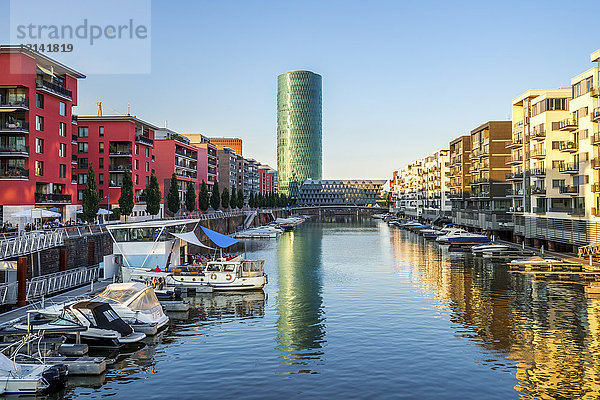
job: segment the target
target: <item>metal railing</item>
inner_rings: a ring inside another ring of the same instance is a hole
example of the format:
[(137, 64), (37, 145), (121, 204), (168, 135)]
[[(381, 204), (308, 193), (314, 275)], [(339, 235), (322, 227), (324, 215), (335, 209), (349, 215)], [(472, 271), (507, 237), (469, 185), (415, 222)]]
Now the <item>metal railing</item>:
[(44, 193), (39, 193), (35, 192), (35, 203), (71, 203), (71, 194), (64, 194)]
[(27, 283), (27, 299), (32, 300), (80, 286), (84, 285), (97, 280), (100, 276), (100, 266), (96, 265), (91, 267), (85, 267), (68, 270), (32, 278)]
[(42, 88), (58, 94), (69, 98), (72, 98), (72, 91), (69, 90), (60, 85), (56, 84), (43, 80), (41, 82), (37, 82), (36, 85), (37, 88)]
[(16, 282), (12, 282), (10, 283), (6, 283), (0, 284), (0, 305), (4, 305), (15, 304), (17, 303), (17, 299), (18, 283)]

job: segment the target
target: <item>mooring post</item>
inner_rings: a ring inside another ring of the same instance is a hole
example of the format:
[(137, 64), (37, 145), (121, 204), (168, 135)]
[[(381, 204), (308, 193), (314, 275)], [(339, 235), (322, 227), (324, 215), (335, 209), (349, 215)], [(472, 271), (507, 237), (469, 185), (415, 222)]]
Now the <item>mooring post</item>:
[(26, 303), (27, 287), (26, 283), (27, 275), (27, 257), (19, 257), (17, 264), (17, 282), (18, 280), (17, 305), (20, 306), (24, 306)]

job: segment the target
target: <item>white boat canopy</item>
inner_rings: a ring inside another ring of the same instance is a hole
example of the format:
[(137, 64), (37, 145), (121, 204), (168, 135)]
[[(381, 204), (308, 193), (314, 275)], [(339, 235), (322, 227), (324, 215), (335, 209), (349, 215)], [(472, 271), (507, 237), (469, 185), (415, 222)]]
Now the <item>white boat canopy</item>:
[(205, 245), (201, 242), (193, 231), (189, 231), (191, 232), (179, 233), (169, 233), (172, 235), (180, 239), (189, 243), (203, 248), (210, 249), (215, 249), (213, 248)]

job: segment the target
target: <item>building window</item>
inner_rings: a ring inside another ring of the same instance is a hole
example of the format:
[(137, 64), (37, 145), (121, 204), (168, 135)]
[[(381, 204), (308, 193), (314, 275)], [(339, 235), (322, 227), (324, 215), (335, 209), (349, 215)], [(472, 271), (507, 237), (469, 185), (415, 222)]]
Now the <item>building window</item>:
[(100, 154), (104, 153), (104, 142), (100, 142), (99, 145), (99, 153), (102, 153)]
[(78, 136), (81, 137), (88, 137), (89, 135), (88, 131), (88, 127), (79, 127), (78, 130)]
[(43, 154), (44, 146), (44, 140), (39, 138), (36, 138), (36, 153), (41, 154)]
[(136, 159), (135, 162), (135, 170), (139, 170), (139, 160)]
[(552, 182), (552, 188), (557, 188), (564, 187), (565, 185), (565, 180), (563, 179), (553, 179)]
[(66, 116), (66, 103), (62, 102), (60, 102), (59, 105), (59, 114), (62, 116)]
[(83, 169), (87, 169), (88, 167), (88, 159), (86, 158), (78, 158), (78, 168)]
[(148, 185), (149, 183), (149, 176), (146, 176), (145, 179), (145, 184)]
[(66, 157), (66, 144), (62, 143), (60, 143), (59, 146), (59, 157), (64, 158)]
[(67, 128), (66, 127), (66, 123), (62, 122), (60, 122), (59, 131), (59, 135), (62, 137), (66, 137), (67, 133), (66, 132)]
[(135, 154), (138, 155), (139, 153), (139, 147), (136, 143), (135, 148)]
[(137, 173), (135, 176), (135, 184), (138, 185), (139, 183), (139, 176)]
[(101, 202), (104, 198), (104, 192), (101, 188), (99, 191), (99, 196)]
[(145, 163), (146, 167), (146, 172), (149, 172), (149, 162), (147, 162)]
[(104, 137), (104, 126), (100, 126), (99, 129), (99, 137)]
[(103, 184), (104, 182), (104, 177), (103, 173), (101, 173), (99, 174), (99, 178), (98, 180), (99, 184)]
[(150, 149), (148, 148), (146, 148), (146, 157), (150, 157)]
[(64, 164), (60, 164), (59, 167), (59, 178), (66, 178), (66, 176), (67, 166)]
[(44, 107), (44, 98), (43, 94), (37, 93), (36, 96), (36, 107), (40, 109), (43, 109)]
[(78, 190), (77, 194), (79, 202), (80, 201), (84, 200), (83, 199), (83, 190)]
[(43, 131), (44, 129), (44, 118), (41, 116), (36, 116), (36, 130), (39, 131)]
[(81, 153), (88, 153), (88, 143), (86, 142), (79, 142), (78, 145), (78, 151)]
[(99, 158), (99, 169), (103, 169), (104, 167), (104, 160), (103, 158)]
[(78, 184), (82, 185), (87, 183), (87, 174), (79, 174), (78, 177)]
[(43, 176), (43, 161), (35, 161), (35, 175), (38, 176)]

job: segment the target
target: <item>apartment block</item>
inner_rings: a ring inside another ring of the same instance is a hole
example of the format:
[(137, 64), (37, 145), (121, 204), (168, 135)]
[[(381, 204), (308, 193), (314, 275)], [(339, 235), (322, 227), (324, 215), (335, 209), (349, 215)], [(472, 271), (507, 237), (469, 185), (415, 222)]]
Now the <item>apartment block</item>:
[(424, 167), (424, 159), (414, 160), (399, 172), (399, 180), (398, 193), (396, 196), (396, 207), (408, 216), (416, 218), (422, 216), (423, 212), (424, 201), (426, 196), (426, 191)]
[(131, 171), (134, 189), (135, 205), (132, 216), (137, 217), (146, 215), (143, 192), (155, 167), (154, 144), (154, 135), (158, 127), (130, 115), (115, 115), (113, 116), (78, 116), (78, 125), (74, 127), (73, 140), (77, 147), (76, 158), (74, 157), (73, 181), (77, 184), (77, 200), (81, 202), (87, 178), (88, 167), (91, 163), (96, 174), (96, 179), (101, 204), (108, 208), (117, 207), (125, 171)]
[(202, 182), (199, 178), (200, 153), (199, 149), (191, 144), (188, 138), (176, 132), (166, 128), (160, 128), (155, 133), (154, 151), (156, 155), (160, 154), (160, 162), (155, 163), (155, 171), (163, 197), (163, 202), (165, 203), (171, 183), (173, 173), (175, 173), (180, 201), (183, 208), (185, 201), (185, 195), (189, 182), (193, 184), (195, 192), (198, 193)]
[(216, 146), (219, 151), (226, 147), (231, 148), (235, 153), (239, 155), (243, 155), (242, 150), (242, 139), (238, 138), (228, 138), (223, 137), (219, 138), (210, 138), (210, 142)]
[(423, 209), (422, 216), (432, 221), (451, 216), (451, 204), (449, 196), (449, 188), (450, 172), (449, 168), (450, 156), (450, 152), (449, 148), (443, 148), (424, 158), (424, 182), (425, 190), (423, 202)]
[(264, 195), (270, 193), (277, 193), (277, 188), (276, 184), (277, 180), (277, 171), (268, 165), (264, 165), (260, 164), (257, 168), (259, 182), (258, 185), (258, 192)]
[(381, 197), (382, 186), (387, 182), (384, 180), (305, 180), (300, 188), (297, 200), (297, 205), (326, 206), (345, 205), (368, 206), (374, 206)]
[(39, 53), (34, 52), (22, 46), (0, 46), (0, 185), (0, 221), (16, 224), (21, 221), (12, 214), (36, 207), (50, 209), (61, 214), (61, 220), (76, 219), (76, 187), (71, 180), (71, 165), (73, 153), (71, 135), (73, 119), (71, 108), (77, 104), (77, 80), (86, 76)]
[(456, 224), (477, 230), (492, 232), (497, 235), (512, 230), (512, 217), (508, 212), (512, 202), (507, 196), (510, 192), (510, 183), (506, 179), (506, 174), (511, 172), (507, 162), (510, 157), (510, 151), (505, 146), (511, 141), (512, 129), (512, 121), (489, 121), (472, 130), (470, 136), (470, 194), (469, 198), (455, 204), (452, 221)]
[(198, 180), (201, 184), (203, 180), (207, 184), (209, 192), (212, 193), (212, 188), (215, 182), (217, 182), (218, 166), (218, 161), (217, 146), (211, 143), (209, 138), (199, 133), (192, 133), (190, 134), (181, 134), (189, 139), (191, 145), (192, 145), (198, 149)]
[(237, 164), (238, 156), (231, 148), (225, 147), (223, 149), (217, 150), (218, 160), (218, 183), (220, 191), (226, 187), (230, 189), (234, 188), (238, 189), (237, 182)]
[(452, 202), (454, 208), (460, 208), (462, 202), (469, 198), (470, 194), (470, 160), (471, 148), (470, 135), (463, 135), (450, 142), (449, 153), (449, 183), (448, 181), (449, 196)]

